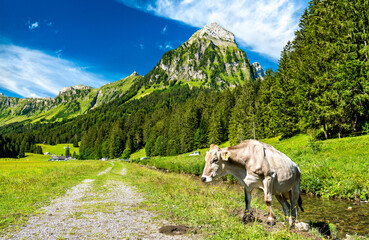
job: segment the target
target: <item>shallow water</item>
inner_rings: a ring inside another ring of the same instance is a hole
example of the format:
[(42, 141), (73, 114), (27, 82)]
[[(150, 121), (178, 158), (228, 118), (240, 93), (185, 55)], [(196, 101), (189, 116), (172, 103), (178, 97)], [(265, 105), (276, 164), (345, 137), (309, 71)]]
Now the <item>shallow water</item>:
[[(297, 220), (308, 223), (316, 227), (330, 223), (334, 224), (337, 228), (339, 238), (343, 238), (347, 235), (354, 235), (356, 234), (369, 237), (369, 203), (361, 203), (344, 200), (332, 200), (306, 195), (302, 195), (302, 207), (305, 209), (303, 213), (299, 208)], [(258, 198), (263, 202), (263, 191), (255, 189), (253, 192), (252, 196)], [(282, 208), (278, 201), (274, 197), (273, 202), (273, 208), (282, 213)], [(236, 183), (233, 187), (237, 187), (237, 188), (243, 196), (242, 187)], [(215, 182), (212, 184), (220, 184)], [(223, 182), (222, 184), (228, 184)]]
[(336, 226), (339, 231), (339, 235), (344, 237), (346, 234), (353, 235), (356, 233), (362, 235), (369, 236), (369, 203), (356, 203), (348, 201), (329, 200), (315, 197), (310, 197), (306, 195), (302, 195), (303, 205), (305, 212), (299, 211), (298, 216), (299, 221), (307, 222), (319, 222), (332, 223)]

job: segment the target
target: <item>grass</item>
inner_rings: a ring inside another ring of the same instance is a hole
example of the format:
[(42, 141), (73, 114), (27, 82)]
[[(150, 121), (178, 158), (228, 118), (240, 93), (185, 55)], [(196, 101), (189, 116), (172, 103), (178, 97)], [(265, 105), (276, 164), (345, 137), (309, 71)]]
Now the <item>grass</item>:
[[(277, 138), (266, 139), (261, 141), (270, 144), (288, 156), (299, 165), (302, 174), (301, 187), (302, 191), (315, 194), (327, 198), (345, 198), (367, 200), (369, 199), (369, 185), (367, 168), (369, 170), (369, 136), (350, 137), (339, 139), (334, 139), (323, 141), (313, 141), (308, 135), (299, 135), (289, 139), (281, 140)], [(189, 173), (197, 175), (202, 174), (205, 154), (208, 148), (200, 150), (200, 156), (190, 157), (188, 153), (176, 156), (166, 157), (156, 157), (137, 162), (180, 173)], [(224, 143), (222, 147), (229, 146), (229, 143)], [(235, 181), (233, 177), (227, 176), (228, 179)]]
[[(69, 146), (70, 148), (70, 154), (73, 154), (73, 152), (76, 152), (76, 154), (79, 154), (79, 147), (73, 147), (73, 144), (69, 143), (64, 143), (66, 144), (47, 145), (49, 144), (38, 144), (36, 145), (41, 146), (44, 153), (47, 152), (48, 152), (51, 154), (55, 154), (58, 156), (65, 155), (65, 151), (67, 151), (63, 148)], [(50, 158), (50, 157), (51, 156), (47, 157)]]
[(144, 148), (142, 149), (141, 149), (136, 152), (132, 154), (131, 154), (130, 158), (135, 159), (139, 159), (143, 157), (146, 157), (146, 153)]
[[(154, 210), (160, 213), (163, 218), (170, 219), (177, 224), (183, 224), (188, 226), (201, 237), (205, 239), (303, 239), (305, 237), (291, 232), (287, 229), (269, 228), (258, 222), (252, 223), (246, 226), (242, 223), (238, 213), (244, 210), (243, 190), (237, 185), (213, 184), (204, 184), (200, 180), (189, 175), (172, 173), (166, 173), (141, 167), (136, 164), (125, 164), (128, 174), (123, 176), (123, 180), (137, 187), (139, 191), (143, 193), (146, 199), (143, 204), (149, 210)], [(268, 211), (261, 200), (254, 198), (251, 206)]]
[(0, 233), (2, 233), (11, 225), (18, 225), (27, 219), (29, 215), (34, 214), (40, 207), (45, 205), (55, 198), (62, 195), (71, 187), (85, 178), (101, 170), (108, 163), (100, 161), (85, 161), (51, 162), (47, 161), (48, 156), (33, 154), (27, 155), (24, 159), (0, 159)]

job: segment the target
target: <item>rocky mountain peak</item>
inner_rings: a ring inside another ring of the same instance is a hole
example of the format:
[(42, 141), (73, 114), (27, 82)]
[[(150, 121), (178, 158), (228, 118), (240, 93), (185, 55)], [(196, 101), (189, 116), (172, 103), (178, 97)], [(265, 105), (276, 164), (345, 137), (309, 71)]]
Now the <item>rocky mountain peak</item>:
[(264, 70), (261, 65), (261, 64), (257, 62), (253, 62), (255, 63), (252, 63), (252, 66), (255, 68), (256, 72), (256, 78), (260, 78), (263, 79), (265, 75)]
[(214, 39), (227, 41), (230, 42), (235, 42), (235, 39), (234, 34), (225, 29), (215, 22), (204, 26), (204, 28), (200, 30), (200, 35), (205, 37), (209, 37)]
[(150, 85), (160, 85), (164, 87), (169, 84), (173, 84), (179, 81), (190, 83), (197, 82), (193, 85), (223, 89), (229, 87), (233, 87), (245, 81), (254, 77), (251, 73), (251, 67), (245, 52), (239, 49), (233, 34), (216, 23), (212, 23), (207, 25), (193, 34), (189, 40), (176, 49), (166, 52), (159, 62), (143, 79)]
[(214, 22), (215, 23), (208, 24), (204, 26), (205, 27), (199, 30), (195, 33), (192, 36), (188, 41), (189, 44), (191, 44), (195, 41), (199, 39), (205, 39), (209, 40), (215, 44), (216, 45), (225, 45), (229, 44), (236, 45), (235, 37), (234, 34), (225, 29), (218, 24)]
[(84, 90), (90, 90), (94, 88), (88, 86), (82, 85), (76, 85), (78, 86), (65, 87), (60, 90), (59, 95), (63, 95), (67, 94), (71, 95), (72, 94), (76, 94), (78, 89), (79, 90), (81, 91)]
[(135, 70), (133, 73), (128, 76), (129, 77), (134, 77), (139, 76), (139, 75)]

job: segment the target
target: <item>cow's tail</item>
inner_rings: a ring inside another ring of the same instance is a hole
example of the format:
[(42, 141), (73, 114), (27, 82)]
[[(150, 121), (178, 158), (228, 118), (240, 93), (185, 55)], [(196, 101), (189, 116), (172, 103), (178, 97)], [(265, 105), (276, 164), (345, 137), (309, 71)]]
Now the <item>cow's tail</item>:
[(301, 195), (300, 193), (298, 201), (298, 205), (300, 208), (303, 213), (304, 211), (304, 209), (302, 207), (302, 200)]

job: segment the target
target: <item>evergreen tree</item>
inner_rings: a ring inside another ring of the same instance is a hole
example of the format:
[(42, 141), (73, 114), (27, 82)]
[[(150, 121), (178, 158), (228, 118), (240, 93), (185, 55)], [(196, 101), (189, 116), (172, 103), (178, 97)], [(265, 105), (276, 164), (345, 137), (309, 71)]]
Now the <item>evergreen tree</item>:
[(109, 156), (111, 158), (116, 158), (121, 156), (125, 145), (123, 141), (123, 132), (118, 121), (113, 126), (110, 133), (109, 146), (110, 144), (109, 151), (110, 149)]
[(71, 156), (70, 153), (70, 148), (68, 145), (65, 150), (65, 155), (66, 157), (70, 157)]
[(211, 115), (209, 122), (208, 137), (208, 143), (211, 144), (220, 144), (223, 135), (223, 131), (220, 119), (221, 118), (220, 113), (216, 108)]

